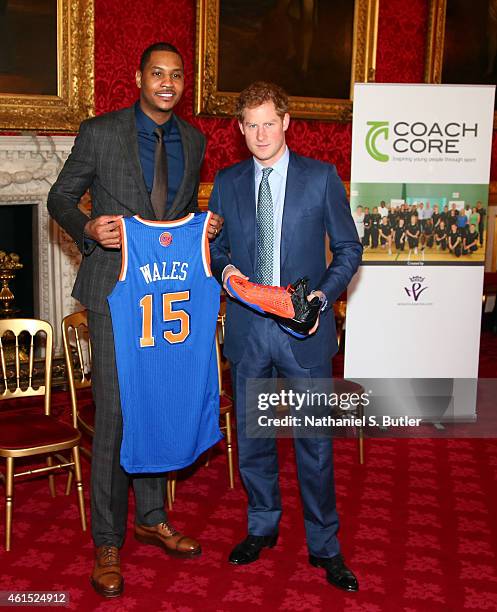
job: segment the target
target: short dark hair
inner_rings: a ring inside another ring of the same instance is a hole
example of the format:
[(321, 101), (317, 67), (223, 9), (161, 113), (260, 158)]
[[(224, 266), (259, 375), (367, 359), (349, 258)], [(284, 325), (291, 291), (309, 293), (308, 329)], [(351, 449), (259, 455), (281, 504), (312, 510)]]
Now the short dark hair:
[(176, 54), (180, 57), (182, 64), (184, 64), (182, 55), (174, 45), (170, 43), (166, 42), (156, 42), (151, 45), (144, 50), (141, 56), (140, 61), (139, 68), (141, 72), (143, 72), (148, 61), (149, 61), (151, 54), (155, 51), (166, 51), (171, 52)]
[(282, 118), (288, 111), (288, 96), (284, 89), (273, 83), (261, 81), (256, 81), (242, 91), (239, 95), (236, 105), (235, 115), (240, 123), (243, 122), (243, 113), (246, 108), (255, 108), (269, 101), (273, 101), (277, 114)]

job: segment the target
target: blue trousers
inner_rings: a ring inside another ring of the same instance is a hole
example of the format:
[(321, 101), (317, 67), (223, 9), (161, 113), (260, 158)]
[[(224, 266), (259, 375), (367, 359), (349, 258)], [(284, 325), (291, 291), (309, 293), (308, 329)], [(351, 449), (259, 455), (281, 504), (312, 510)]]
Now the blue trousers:
[[(275, 438), (248, 438), (246, 434), (246, 387), (248, 379), (274, 378), (275, 374), (282, 378), (310, 379), (331, 377), (331, 362), (309, 369), (302, 368), (296, 360), (291, 349), (288, 335), (272, 319), (254, 315), (254, 321), (246, 341), (246, 348), (241, 361), (231, 365), (236, 404), (238, 445), (240, 473), (248, 494), (248, 534), (265, 536), (277, 533), (282, 511), (279, 483), (279, 471)], [(340, 550), (337, 537), (338, 519), (336, 508), (333, 464), (332, 437), (300, 438), (295, 437), (294, 441), (300, 492), (303, 506), (307, 543), (310, 554), (320, 557), (334, 557)]]

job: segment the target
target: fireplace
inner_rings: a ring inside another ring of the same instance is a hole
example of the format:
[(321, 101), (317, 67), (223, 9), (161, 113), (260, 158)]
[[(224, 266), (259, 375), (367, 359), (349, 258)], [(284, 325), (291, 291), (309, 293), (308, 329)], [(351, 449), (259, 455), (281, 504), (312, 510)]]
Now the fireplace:
[[(48, 193), (71, 149), (74, 139), (70, 136), (38, 136), (33, 134), (20, 136), (0, 136), (0, 225), (3, 210), (7, 219), (10, 215), (24, 223), (30, 223), (32, 248), (32, 264), (30, 273), (32, 281), (32, 302), (30, 311), (28, 301), (24, 295), (21, 316), (33, 316), (49, 321), (54, 329), (54, 342), (56, 355), (62, 355), (61, 321), (65, 315), (80, 309), (81, 305), (70, 296), (80, 259), (80, 255), (75, 245), (66, 233), (49, 218), (46, 205)], [(11, 242), (8, 251), (20, 252), (15, 242)], [(5, 250), (2, 241), (0, 232), (0, 250)], [(16, 306), (21, 306), (16, 295)]]
[(7, 254), (14, 253), (19, 255), (22, 268), (16, 272), (15, 279), (9, 282), (10, 288), (15, 295), (14, 306), (20, 310), (16, 316), (23, 317), (34, 317), (34, 309), (35, 277), (33, 255), (33, 234), (35, 229), (33, 225), (33, 211), (35, 207), (29, 204), (21, 205), (14, 205), (2, 204), (0, 208), (0, 251)]

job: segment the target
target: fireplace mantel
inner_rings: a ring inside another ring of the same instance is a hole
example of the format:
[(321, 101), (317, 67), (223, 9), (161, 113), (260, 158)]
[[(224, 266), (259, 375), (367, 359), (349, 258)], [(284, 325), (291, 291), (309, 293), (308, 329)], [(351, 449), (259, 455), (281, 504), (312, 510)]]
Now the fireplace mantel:
[(64, 316), (81, 308), (80, 304), (70, 296), (80, 259), (80, 255), (74, 243), (64, 231), (49, 217), (46, 205), (48, 193), (69, 154), (74, 141), (73, 136), (40, 136), (33, 134), (18, 136), (0, 136), (0, 205), (23, 205), (30, 204), (34, 206), (33, 222), (34, 298), (35, 316), (50, 322), (54, 329), (54, 340), (56, 355), (62, 354), (61, 320)]

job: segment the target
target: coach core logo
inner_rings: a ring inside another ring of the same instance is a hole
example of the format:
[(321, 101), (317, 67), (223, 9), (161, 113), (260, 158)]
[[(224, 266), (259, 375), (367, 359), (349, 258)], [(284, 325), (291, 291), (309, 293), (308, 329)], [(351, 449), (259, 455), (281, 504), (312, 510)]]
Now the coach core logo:
[(368, 153), (374, 160), (381, 162), (387, 162), (390, 156), (379, 151), (378, 151), (376, 143), (377, 139), (380, 135), (383, 136), (384, 140), (388, 140), (389, 132), (389, 121), (368, 121), (367, 124), (370, 128), (366, 135), (365, 145)]
[(164, 247), (169, 247), (173, 240), (171, 233), (166, 231), (166, 232), (161, 233), (159, 240), (160, 244)]
[(464, 145), (478, 138), (479, 127), (478, 123), (471, 124), (454, 122), (440, 123), (436, 122), (430, 123), (419, 121), (410, 122), (401, 120), (396, 122), (382, 121), (366, 121), (368, 128), (365, 140), (365, 146), (368, 153), (373, 159), (379, 162), (388, 162), (391, 156), (378, 149), (386, 148), (392, 152), (394, 161), (403, 161), (395, 157), (396, 153), (412, 155), (429, 154), (460, 154)]

